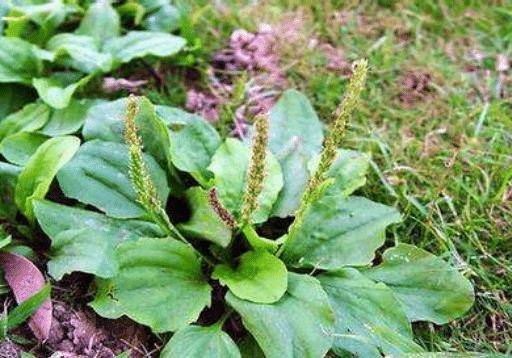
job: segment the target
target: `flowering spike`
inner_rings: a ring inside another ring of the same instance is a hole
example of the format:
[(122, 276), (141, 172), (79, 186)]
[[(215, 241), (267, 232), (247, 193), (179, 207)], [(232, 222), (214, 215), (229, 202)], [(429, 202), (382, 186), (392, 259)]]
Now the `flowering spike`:
[(254, 126), (255, 130), (252, 147), (250, 163), (246, 179), (247, 185), (243, 200), (241, 213), (242, 223), (247, 224), (251, 224), (251, 216), (258, 206), (257, 200), (263, 188), (263, 183), (266, 173), (266, 153), (267, 149), (269, 125), (267, 116), (263, 115), (256, 118)]
[[(318, 199), (330, 184), (332, 182), (326, 178), (326, 174), (336, 158), (338, 148), (341, 144), (345, 131), (347, 121), (357, 107), (362, 91), (364, 87), (368, 69), (367, 60), (360, 60), (354, 63), (353, 71), (353, 75), (348, 86), (344, 100), (338, 108), (336, 112), (336, 117), (327, 136), (317, 169), (311, 178), (302, 197), (301, 203), (295, 214), (295, 219), (289, 229), (289, 237), (294, 237), (294, 231), (301, 225), (303, 217), (305, 211), (310, 204)], [(284, 250), (284, 244), (281, 250)]]
[(137, 200), (151, 217), (164, 231), (173, 236), (176, 236), (176, 230), (171, 223), (163, 207), (148, 170), (143, 158), (141, 137), (139, 137), (135, 119), (139, 110), (136, 98), (133, 95), (128, 98), (127, 109), (125, 120), (125, 125), (124, 138), (129, 150), (130, 161), (129, 172), (132, 184), (137, 196)]

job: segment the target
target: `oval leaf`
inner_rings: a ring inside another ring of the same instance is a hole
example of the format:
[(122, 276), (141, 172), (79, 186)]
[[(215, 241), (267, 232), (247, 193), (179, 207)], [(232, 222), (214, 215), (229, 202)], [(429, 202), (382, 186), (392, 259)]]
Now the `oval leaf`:
[(221, 140), (219, 135), (213, 127), (201, 117), (189, 115), (181, 118), (186, 121), (186, 125), (171, 128), (170, 133), (171, 140), (170, 153), (173, 164), (180, 170), (190, 173), (200, 184), (205, 185), (211, 177), (211, 173), (207, 169), (215, 152), (221, 144)]
[(32, 132), (37, 130), (44, 126), (48, 120), (50, 115), (50, 107), (43, 103), (32, 103), (25, 106), (20, 110), (8, 116), (0, 122), (0, 140), (1, 140), (12, 134), (20, 132)]
[(283, 171), (284, 186), (273, 209), (273, 215), (281, 217), (293, 216), (300, 203), (300, 199), (309, 179), (307, 164), (311, 158), (322, 150), (323, 137), (322, 125), (308, 99), (301, 93), (295, 90), (289, 90), (284, 92), (279, 100), (269, 113), (270, 118), (269, 135), (269, 149), (278, 159)]
[(194, 238), (207, 240), (225, 248), (231, 243), (232, 235), (232, 230), (219, 217), (210, 204), (208, 192), (199, 187), (192, 187), (186, 191), (185, 195), (191, 210), (191, 215), (188, 221), (177, 225), (179, 230), (186, 235)]
[(21, 132), (12, 135), (4, 139), (0, 144), (0, 153), (10, 162), (22, 166), (26, 164), (30, 158), (36, 151), (47, 139), (49, 138), (41, 134), (25, 132)]
[[(134, 218), (143, 216), (146, 211), (138, 204), (129, 174), (129, 159), (127, 147), (122, 144), (95, 140), (86, 143), (80, 147), (75, 157), (64, 167), (60, 171), (57, 176), (60, 185), (65, 195), (78, 200), (84, 203), (93, 205), (111, 217), (122, 218)], [(165, 203), (169, 193), (165, 172), (161, 169), (151, 156), (145, 155), (145, 161), (149, 169), (150, 174), (160, 199)]]
[(138, 220), (127, 220), (115, 219), (99, 213), (87, 210), (71, 207), (44, 200), (38, 200), (34, 202), (34, 212), (43, 231), (52, 239), (61, 233), (70, 230), (76, 230), (85, 229), (89, 232), (94, 232), (101, 233), (105, 239), (108, 239), (118, 243), (125, 240), (130, 240), (138, 238), (142, 236), (155, 237), (161, 237), (165, 234), (154, 224), (146, 221)]
[[(217, 190), (219, 199), (227, 210), (231, 211), (237, 218), (241, 209), (246, 183), (246, 174), (250, 159), (250, 148), (246, 146), (238, 140), (229, 137), (217, 150), (208, 169), (214, 173), (214, 184)], [(263, 184), (263, 188), (258, 200), (258, 207), (252, 215), (253, 223), (259, 223), (266, 221), (270, 214), (274, 203), (283, 185), (283, 180), (280, 166), (278, 162), (272, 154), (268, 151), (266, 161), (266, 174)]]
[(34, 213), (42, 229), (50, 238), (52, 242), (52, 248), (51, 259), (48, 263), (48, 269), (51, 276), (58, 280), (65, 274), (77, 271), (90, 273), (100, 277), (107, 278), (116, 275), (118, 266), (115, 254), (115, 247), (121, 242), (127, 240), (133, 240), (143, 236), (160, 237), (164, 235), (156, 225), (149, 222), (137, 220), (123, 220), (110, 218), (105, 215), (90, 211), (57, 204), (47, 201), (40, 200), (34, 202)]
[(80, 23), (79, 27), (76, 31), (77, 34), (91, 36), (98, 44), (102, 44), (105, 40), (119, 36), (121, 30), (120, 19), (119, 15), (111, 5), (109, 0), (100, 0), (91, 5), (90, 5)]
[(220, 325), (215, 325), (210, 327), (192, 326), (185, 327), (174, 334), (161, 353), (160, 358), (181, 358), (185, 357), (220, 358), (240, 358), (241, 356), (238, 347), (228, 334), (223, 332)]
[(228, 286), (231, 292), (239, 298), (259, 303), (272, 303), (278, 301), (286, 291), (288, 280), (286, 267), (283, 262), (271, 254), (265, 251), (251, 251), (241, 255), (239, 265), (235, 268), (222, 264), (216, 266), (213, 272), (212, 277), (219, 280), (224, 285)]
[(300, 227), (294, 236), (289, 235), (285, 243), (285, 247), (282, 258), (286, 262), (298, 267), (314, 267), (324, 269), (336, 269), (350, 265), (367, 265), (373, 260), (375, 250), (383, 244), (385, 239), (385, 230), (388, 225), (401, 221), (397, 209), (376, 203), (361, 197), (345, 197), (338, 195), (336, 196), (325, 196), (308, 207)]
[(39, 132), (48, 136), (55, 136), (71, 134), (77, 132), (82, 126), (85, 120), (87, 112), (91, 106), (98, 102), (97, 100), (83, 99), (81, 100), (71, 100), (70, 104), (66, 108), (58, 110), (54, 110), (47, 123), (39, 131)]
[(59, 281), (64, 275), (77, 271), (90, 273), (103, 278), (109, 278), (115, 276), (118, 270), (118, 266), (115, 254), (115, 245), (116, 241), (97, 232), (82, 229), (77, 230), (70, 230), (62, 232), (55, 236), (52, 240), (52, 258), (48, 263), (48, 271), (51, 276)]
[[(61, 73), (54, 73), (51, 77), (43, 78), (34, 78), (32, 84), (37, 91), (41, 99), (50, 106), (57, 109), (62, 109), (68, 106), (75, 91), (84, 84), (89, 81), (90, 76), (79, 79), (73, 74), (71, 74), (63, 73), (61, 77)], [(76, 79), (76, 83), (72, 81)]]
[(211, 288), (202, 276), (200, 261), (191, 247), (181, 242), (167, 238), (161, 239), (141, 238), (137, 240), (122, 242), (115, 251), (119, 265), (119, 274), (113, 278), (104, 282), (104, 286), (108, 287), (108, 291), (102, 290), (91, 305), (100, 316), (105, 312), (113, 312), (125, 314), (136, 322), (149, 326), (154, 332), (176, 331), (195, 321), (203, 309), (210, 304), (210, 296)]
[[(375, 346), (379, 346), (380, 338), (374, 335), (375, 327), (386, 327), (395, 332), (412, 340), (412, 330), (409, 322), (399, 303), (393, 294), (392, 290), (383, 284), (378, 284), (367, 278), (356, 270), (351, 268), (334, 271), (317, 276), (329, 298), (337, 318), (336, 334), (355, 334), (371, 341)], [(352, 345), (344, 346), (345, 340), (335, 339), (335, 345), (336, 349), (351, 349), (358, 342), (352, 341)], [(367, 344), (361, 344), (360, 349), (368, 349)]]
[(383, 282), (391, 288), (402, 305), (407, 315), (411, 321), (426, 320), (439, 324), (445, 324), (463, 315), (472, 305), (474, 301), (474, 291), (471, 283), (454, 268), (441, 259), (426, 251), (408, 244), (401, 244), (387, 250), (383, 255), (383, 261), (380, 265), (363, 271), (366, 276), (376, 281)]
[(42, 61), (37, 54), (37, 47), (28, 42), (18, 38), (12, 37), (4, 37), (0, 36), (0, 83), (18, 82), (19, 83), (30, 84), (33, 77), (36, 77), (40, 75), (43, 67)]
[[(115, 101), (99, 103), (93, 106), (88, 113), (83, 130), (83, 135), (86, 140), (100, 139), (104, 141), (124, 143), (124, 121), (126, 114), (127, 98), (122, 98)], [(169, 134), (164, 122), (156, 115), (155, 108), (151, 102), (145, 97), (137, 97), (137, 103), (139, 109), (135, 119), (144, 147), (144, 151), (150, 154), (160, 165), (163, 168), (169, 167), (170, 155), (170, 141)]]
[(240, 299), (228, 291), (226, 298), (227, 302), (241, 315), (244, 326), (252, 335), (258, 343), (267, 358), (323, 357), (331, 347), (333, 340), (332, 332), (334, 331), (335, 317), (329, 303), (327, 295), (323, 290), (318, 280), (311, 276), (289, 273), (287, 293), (277, 302), (272, 304), (260, 304)]
[(164, 57), (170, 56), (180, 51), (186, 43), (185, 39), (163, 32), (139, 31), (131, 31), (126, 35), (121, 37), (113, 38), (107, 41), (104, 46), (103, 51), (111, 54), (116, 59), (122, 63), (126, 63), (136, 58), (142, 58), (147, 56)]
[(91, 107), (87, 114), (82, 132), (83, 137), (86, 141), (90, 141), (94, 139), (99, 139), (103, 141), (123, 143), (124, 141), (123, 135), (124, 127), (124, 121), (126, 114), (127, 98), (122, 98), (114, 101), (104, 101), (96, 104)]
[(80, 139), (70, 136), (63, 137), (57, 137), (50, 139), (41, 145), (27, 163), (25, 167), (19, 176), (15, 191), (15, 200), (16, 204), (20, 210), (31, 222), (34, 220), (33, 207), (33, 200), (44, 198), (57, 171), (71, 159), (77, 150), (80, 144)]
[[(326, 189), (325, 195), (339, 195), (347, 197), (357, 189), (363, 186), (366, 182), (366, 176), (369, 166), (369, 157), (366, 155), (356, 151), (348, 150), (338, 149), (336, 159), (329, 169), (326, 177), (334, 179), (333, 183)], [(308, 167), (311, 174), (315, 173), (321, 156), (316, 156), (308, 163)]]
[[(79, 35), (68, 33), (61, 33), (51, 38), (47, 45), (47, 49), (54, 52), (59, 63), (76, 70), (82, 72), (89, 74), (97, 72), (107, 72), (111, 70), (113, 58), (110, 54), (100, 52), (98, 44), (93, 37)], [(97, 29), (100, 31), (103, 29)]]

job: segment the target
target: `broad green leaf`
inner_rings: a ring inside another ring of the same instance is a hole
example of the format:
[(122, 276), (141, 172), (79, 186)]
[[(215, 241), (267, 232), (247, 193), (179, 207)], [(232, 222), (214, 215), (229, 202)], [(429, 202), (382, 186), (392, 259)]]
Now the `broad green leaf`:
[(2, 94), (0, 97), (0, 121), (10, 114), (21, 109), (24, 105), (36, 99), (33, 92), (27, 91), (27, 87), (23, 85), (11, 83), (0, 83), (0, 93)]
[(103, 278), (109, 278), (115, 276), (118, 270), (118, 266), (115, 254), (115, 248), (118, 241), (117, 238), (107, 237), (100, 231), (93, 231), (82, 228), (82, 229), (62, 231), (52, 238), (51, 253), (52, 258), (48, 263), (48, 272), (54, 279), (59, 280), (65, 275), (77, 271), (90, 273)]
[(191, 215), (188, 221), (177, 225), (178, 229), (184, 234), (189, 237), (206, 240), (210, 241), (224, 248), (230, 244), (232, 237), (232, 231), (219, 217), (210, 205), (208, 192), (199, 187), (193, 187), (184, 192), (190, 208)]
[(331, 350), (338, 356), (341, 357), (352, 357), (377, 358), (383, 358), (379, 350), (373, 343), (370, 339), (356, 335), (350, 334), (339, 334), (339, 333), (335, 335), (335, 343)]
[[(126, 113), (127, 98), (123, 98), (110, 102), (103, 102), (92, 106), (87, 115), (82, 133), (86, 140), (99, 139), (106, 141), (124, 143), (124, 121)], [(155, 108), (147, 98), (138, 96), (137, 101), (139, 110), (135, 119), (141, 137), (144, 145), (144, 150), (153, 156), (162, 167), (167, 166), (168, 162), (170, 141), (168, 132), (165, 125), (155, 113)]]
[[(164, 123), (156, 116), (155, 107), (146, 97), (139, 97), (137, 100), (139, 110), (135, 119), (141, 137), (143, 142), (144, 150), (155, 158), (156, 161), (164, 168), (170, 167), (170, 153), (169, 155), (170, 142), (169, 133)], [(191, 152), (190, 155), (194, 155)]]
[(80, 144), (79, 138), (68, 136), (51, 138), (41, 145), (27, 163), (25, 167), (18, 177), (18, 181), (15, 190), (15, 200), (16, 204), (22, 213), (28, 218), (30, 222), (34, 222), (33, 203), (34, 200), (44, 198), (57, 171), (71, 159), (77, 150)]
[(111, 54), (114, 58), (122, 63), (126, 63), (136, 58), (141, 58), (149, 56), (162, 57), (168, 57), (180, 51), (184, 46), (186, 42), (183, 38), (166, 33), (161, 32), (141, 31), (130, 31), (127, 35), (111, 39), (106, 42), (104, 46), (103, 51)]
[[(250, 149), (237, 139), (228, 138), (217, 150), (208, 169), (215, 174), (213, 182), (217, 190), (219, 199), (227, 210), (231, 211), (237, 218), (241, 209), (246, 183), (246, 174), (250, 159)], [(258, 207), (252, 215), (252, 219), (254, 223), (260, 223), (266, 221), (270, 214), (273, 206), (283, 185), (283, 180), (280, 165), (273, 155), (267, 151), (266, 166), (266, 175), (264, 180), (262, 192), (258, 198)]]
[(0, 142), (0, 153), (10, 162), (17, 165), (24, 166), (36, 151), (48, 138), (48, 137), (37, 133), (19, 132), (8, 137)]
[(77, 12), (79, 9), (77, 5), (71, 4), (67, 4), (62, 0), (53, 0), (49, 1), (13, 1), (13, 6), (11, 14), (15, 14), (20, 15), (20, 20), (23, 24), (22, 26), (28, 25), (28, 19), (39, 25), (36, 31), (30, 35), (31, 42), (44, 43), (49, 35), (51, 35), (65, 20), (67, 15)]
[[(100, 52), (98, 43), (93, 37), (68, 33), (61, 33), (51, 38), (47, 44), (46, 48), (54, 53), (59, 63), (85, 73), (104, 72), (108, 72), (112, 67), (112, 55)], [(103, 31), (100, 27), (97, 31)]]
[(110, 304), (114, 305), (114, 310), (122, 313), (139, 323), (149, 326), (155, 332), (177, 331), (197, 319), (201, 311), (210, 304), (210, 295), (211, 289), (202, 274), (200, 261), (193, 248), (179, 241), (168, 238), (142, 238), (135, 240), (122, 242), (116, 249), (119, 266), (119, 274), (105, 283), (111, 292), (99, 292), (104, 295), (109, 294), (110, 298), (100, 297), (90, 304), (101, 315), (103, 311), (111, 312)]
[[(153, 156), (162, 168), (168, 168), (170, 186), (173, 194), (181, 195), (184, 188), (180, 178), (178, 177), (177, 172), (171, 162), (169, 150), (170, 144), (169, 134), (165, 123), (161, 118), (155, 114), (155, 107), (144, 96), (138, 99), (139, 107), (139, 111), (135, 119), (146, 152)], [(107, 141), (124, 143), (123, 133), (124, 129), (124, 122), (126, 111), (127, 99), (123, 98), (115, 101), (99, 103), (91, 107), (87, 114), (82, 134), (86, 140), (99, 139)]]
[(15, 188), (18, 176), (22, 169), (17, 166), (2, 162), (0, 162), (0, 219), (14, 219), (17, 210), (14, 199)]
[(385, 326), (374, 326), (373, 331), (375, 338), (378, 342), (379, 346), (382, 347), (382, 351), (386, 352), (386, 355), (391, 354), (402, 354), (417, 353), (424, 352), (424, 349), (413, 341), (411, 338), (400, 334), (393, 330)]
[(241, 315), (244, 326), (252, 335), (258, 343), (267, 358), (322, 357), (328, 352), (333, 342), (333, 333), (335, 326), (335, 317), (329, 303), (327, 295), (322, 288), (318, 280), (311, 276), (289, 273), (287, 293), (277, 302), (272, 304), (260, 304), (240, 299), (228, 291), (226, 298), (227, 302)]
[(237, 267), (231, 267), (225, 264), (220, 264), (216, 266), (211, 277), (220, 280), (221, 284), (226, 285), (234, 295), (241, 299), (259, 303), (273, 303), (279, 300), (286, 291), (288, 282), (287, 269), (283, 262), (273, 255), (265, 251), (249, 251), (241, 256)]
[(391, 288), (402, 305), (407, 315), (411, 321), (426, 320), (439, 324), (445, 324), (463, 315), (472, 305), (474, 301), (474, 292), (471, 284), (458, 270), (439, 258), (424, 250), (408, 244), (401, 244), (387, 250), (383, 253), (383, 262), (377, 266), (362, 271), (366, 276), (376, 281), (383, 282)]
[(170, 132), (171, 143), (170, 152), (172, 161), (176, 168), (189, 173), (204, 187), (212, 177), (211, 173), (207, 169), (211, 161), (214, 154), (221, 144), (220, 136), (212, 126), (202, 118), (198, 116), (187, 116), (182, 118), (186, 125), (171, 127)]
[(180, 23), (180, 19), (181, 15), (179, 10), (175, 6), (168, 4), (164, 4), (156, 11), (147, 16), (144, 21), (144, 27), (151, 31), (172, 32), (178, 29)]
[(105, 318), (110, 319), (118, 319), (122, 317), (125, 313), (123, 308), (120, 303), (116, 300), (112, 299), (112, 292), (114, 291), (115, 287), (111, 280), (107, 279), (96, 278), (95, 280), (96, 292), (94, 300), (88, 304), (95, 310), (95, 312), (99, 315)]
[(60, 109), (67, 107), (71, 100), (71, 98), (77, 89), (89, 81), (90, 77), (88, 76), (78, 80), (74, 73), (54, 73), (51, 77), (43, 78), (34, 78), (32, 83), (42, 100), (53, 108)]
[(46, 124), (50, 115), (50, 109), (46, 104), (39, 102), (26, 105), (21, 110), (10, 115), (1, 121), (0, 122), (0, 141), (12, 134), (19, 132), (32, 132), (38, 130)]
[[(356, 270), (351, 268), (347, 268), (334, 272), (325, 273), (317, 277), (329, 297), (331, 305), (337, 317), (336, 334), (354, 334), (370, 340), (377, 347), (380, 342), (380, 337), (376, 337), (374, 333), (375, 327), (385, 327), (399, 334), (412, 340), (412, 330), (409, 322), (398, 301), (390, 288), (381, 283), (376, 283), (366, 277)], [(335, 350), (349, 350), (356, 342), (352, 341), (350, 346), (344, 346), (345, 341), (336, 339), (334, 344)], [(368, 344), (361, 343), (360, 349), (368, 349)]]
[(106, 240), (110, 240), (115, 244), (145, 236), (156, 237), (161, 237), (165, 234), (154, 224), (146, 221), (138, 220), (126, 220), (110, 218), (103, 214), (91, 211), (58, 204), (44, 200), (38, 200), (34, 202), (34, 212), (39, 224), (44, 232), (53, 240), (60, 234), (67, 231), (79, 230), (83, 229), (88, 232), (95, 235), (100, 235)]
[[(347, 197), (360, 187), (362, 187), (366, 182), (366, 176), (369, 166), (369, 157), (356, 151), (339, 149), (337, 153), (337, 157), (328, 172), (326, 177), (334, 179), (333, 183), (328, 187), (324, 195), (340, 195), (344, 197)], [(319, 162), (320, 156), (318, 155), (311, 160), (308, 165), (311, 175), (315, 172)]]
[(236, 344), (227, 333), (223, 332), (221, 325), (217, 324), (209, 327), (204, 327), (191, 325), (181, 329), (174, 334), (161, 353), (160, 358), (166, 358), (240, 358), (241, 356), (238, 348)]
[(99, 139), (105, 141), (123, 143), (124, 123), (126, 112), (127, 98), (122, 98), (117, 100), (109, 102), (101, 102), (93, 105), (87, 113), (82, 133), (84, 140), (89, 141), (95, 139)]
[(155, 107), (157, 115), (161, 118), (164, 123), (171, 129), (176, 130), (188, 123), (194, 122), (195, 119), (200, 119), (204, 121), (206, 120), (194, 113), (190, 113), (179, 108), (161, 105), (156, 105)]
[(63, 109), (53, 111), (47, 123), (39, 131), (39, 132), (48, 136), (56, 136), (76, 133), (82, 126), (86, 118), (89, 108), (99, 101), (87, 99), (82, 99), (80, 100), (71, 100), (68, 106)]
[(94, 4), (90, 5), (81, 21), (79, 28), (76, 30), (76, 34), (91, 36), (98, 44), (102, 44), (106, 40), (119, 36), (121, 31), (120, 18), (118, 14), (111, 5), (109, 0), (97, 0)]
[(385, 242), (385, 229), (389, 224), (400, 222), (400, 215), (395, 208), (376, 203), (362, 197), (347, 197), (339, 196), (324, 196), (307, 208), (302, 223), (293, 236), (289, 234), (287, 239), (282, 257), (285, 262), (297, 267), (314, 267), (324, 269), (336, 269), (346, 266), (363, 266), (369, 264), (373, 260), (375, 250)]
[(31, 84), (32, 78), (40, 76), (43, 68), (43, 63), (38, 55), (36, 46), (18, 38), (8, 37), (0, 37), (0, 83), (14, 82), (26, 84)]
[[(61, 188), (65, 195), (96, 207), (111, 217), (122, 218), (134, 218), (143, 216), (146, 212), (137, 201), (137, 196), (133, 188), (129, 174), (129, 157), (126, 145), (117, 143), (94, 140), (82, 145), (73, 159), (64, 167), (60, 171), (57, 176)], [(165, 173), (150, 155), (145, 155), (144, 159), (158, 194), (165, 206), (169, 192)]]
[(278, 160), (282, 168), (284, 181), (284, 186), (273, 209), (273, 215), (281, 217), (292, 216), (298, 208), (302, 194), (309, 179), (307, 164), (312, 157), (321, 152), (323, 139), (322, 125), (307, 98), (295, 90), (287, 90), (281, 97), (277, 103), (270, 111), (269, 144), (269, 148)]

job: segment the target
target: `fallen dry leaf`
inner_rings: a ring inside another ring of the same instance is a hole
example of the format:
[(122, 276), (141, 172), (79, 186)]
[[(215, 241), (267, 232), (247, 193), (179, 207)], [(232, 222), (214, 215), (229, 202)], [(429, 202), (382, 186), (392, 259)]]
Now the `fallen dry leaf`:
[(108, 93), (112, 93), (117, 92), (121, 90), (127, 90), (131, 92), (136, 92), (141, 87), (147, 84), (149, 82), (146, 80), (130, 80), (122, 78), (106, 77), (105, 76), (102, 87), (104, 91)]
[[(26, 300), (41, 290), (45, 284), (45, 280), (42, 274), (36, 266), (28, 259), (20, 255), (3, 251), (0, 255), (0, 265), (4, 271), (5, 279), (9, 285), (13, 293), (18, 304)], [(49, 298), (39, 308), (30, 319), (28, 324), (33, 333), (39, 341), (45, 341), (48, 337), (50, 331), (52, 318), (52, 304)]]

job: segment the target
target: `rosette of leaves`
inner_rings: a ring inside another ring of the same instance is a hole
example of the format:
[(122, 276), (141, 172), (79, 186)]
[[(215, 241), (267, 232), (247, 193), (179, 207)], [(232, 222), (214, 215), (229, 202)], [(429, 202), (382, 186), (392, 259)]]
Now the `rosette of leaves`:
[[(356, 68), (344, 99), (330, 129), (326, 132), (307, 99), (295, 90), (286, 91), (267, 116), (256, 118), (249, 139), (223, 138), (202, 118), (171, 107), (154, 105), (144, 97), (123, 98), (115, 101), (87, 101), (73, 109), (51, 110), (38, 102), (0, 122), (0, 152), (12, 164), (2, 163), (0, 184), (9, 199), (2, 211), (9, 221), (19, 209), (32, 227), (38, 225), (51, 240), (49, 274), (57, 280), (76, 270), (94, 275), (95, 298), (89, 305), (101, 316), (113, 319), (126, 316), (158, 333), (169, 333), (170, 338), (162, 351), (161, 357), (322, 357), (326, 355), (377, 357), (384, 355), (420, 354), (423, 350), (414, 340), (411, 322), (428, 321), (443, 325), (463, 315), (473, 304), (473, 289), (469, 281), (445, 260), (404, 242), (386, 246), (386, 228), (402, 219), (396, 209), (354, 194), (364, 183), (370, 160), (365, 154), (340, 148), (345, 125), (357, 104), (367, 70), (363, 61)], [(77, 205), (63, 205), (44, 198), (49, 190), (53, 198), (63, 195)], [(79, 131), (84, 142), (71, 135)]]

